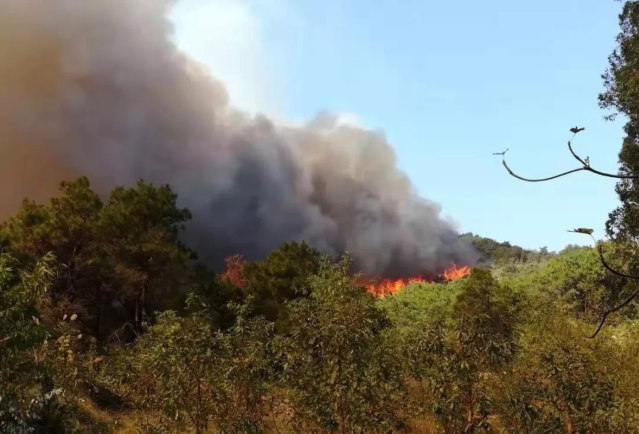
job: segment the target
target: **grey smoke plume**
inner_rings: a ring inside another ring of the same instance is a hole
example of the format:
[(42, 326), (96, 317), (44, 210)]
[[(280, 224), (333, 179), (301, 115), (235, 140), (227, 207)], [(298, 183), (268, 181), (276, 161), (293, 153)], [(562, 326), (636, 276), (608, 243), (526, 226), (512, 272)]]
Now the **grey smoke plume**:
[(15, 210), (24, 196), (42, 200), (54, 194), (60, 180), (87, 174), (100, 192), (142, 178), (158, 183), (169, 183), (178, 193), (182, 204), (192, 209), (195, 219), (185, 236), (204, 260), (215, 261), (228, 254), (241, 253), (249, 259), (261, 258), (283, 241), (303, 240), (327, 253), (351, 252), (359, 268), (374, 276), (402, 276), (420, 272), (436, 274), (452, 263), (466, 264), (473, 260), (473, 251), (460, 241), (452, 225), (440, 216), (440, 206), (418, 197), (406, 175), (397, 169), (394, 151), (381, 134), (355, 127), (339, 125), (334, 116), (322, 115), (302, 127), (277, 125), (264, 116), (250, 117), (229, 107), (226, 91), (207, 71), (179, 51), (170, 40), (172, 29), (165, 15), (173, 2), (166, 0), (0, 0), (0, 188), (2, 217)]

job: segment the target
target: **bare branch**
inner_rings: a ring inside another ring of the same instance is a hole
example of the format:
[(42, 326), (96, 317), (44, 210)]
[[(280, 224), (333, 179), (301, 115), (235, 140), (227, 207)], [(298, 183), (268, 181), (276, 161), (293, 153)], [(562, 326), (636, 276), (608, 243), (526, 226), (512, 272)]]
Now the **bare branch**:
[(627, 175), (613, 174), (597, 170), (591, 167), (587, 156), (585, 160), (578, 156), (574, 151), (571, 144), (571, 141), (568, 141), (568, 147), (571, 153), (575, 159), (584, 165), (584, 169), (593, 173), (597, 174), (601, 176), (619, 179), (639, 179), (639, 175)]
[(492, 155), (501, 155), (503, 165), (512, 177), (528, 182), (543, 182), (559, 178), (580, 171), (587, 171), (601, 176), (618, 179), (639, 179), (639, 175), (628, 175), (614, 174), (600, 171), (591, 167), (588, 156), (584, 159), (579, 156), (574, 150), (571, 143), (577, 133), (583, 130), (583, 129), (574, 128), (570, 131), (574, 133), (572, 137), (568, 142), (568, 147), (570, 152), (575, 159), (582, 164), (582, 167), (564, 172), (556, 175), (545, 178), (535, 179), (525, 178), (517, 174), (510, 169), (505, 160), (505, 152), (501, 153), (495, 153)]
[(589, 167), (589, 160), (588, 162), (586, 158), (586, 161), (584, 160), (575, 153), (572, 147), (571, 142), (574, 138), (575, 135), (573, 135), (573, 137), (568, 142), (568, 147), (570, 151), (574, 158), (578, 161), (585, 167)]
[(600, 332), (604, 325), (608, 315), (606, 314), (604, 314), (597, 328), (594, 332), (594, 333), (586, 337), (589, 339), (594, 339), (598, 334)]
[[(588, 338), (592, 339), (596, 337), (603, 327), (608, 316), (620, 310), (630, 304), (639, 294), (639, 289), (638, 289), (621, 303), (603, 312), (599, 325), (592, 335), (588, 336)], [(621, 277), (633, 280), (639, 280), (639, 276), (624, 273), (613, 268), (606, 260), (603, 253), (603, 248), (602, 244), (598, 243), (592, 234), (589, 234), (595, 243), (602, 265), (610, 272)]]
[(528, 182), (542, 182), (547, 181), (568, 175), (577, 172), (587, 170), (584, 168), (580, 168), (561, 173), (560, 174), (545, 178), (535, 179), (525, 178), (518, 175), (511, 170), (507, 164), (504, 157), (502, 163), (503, 165), (509, 173), (512, 176), (518, 179)]
[(598, 327), (592, 335), (587, 337), (591, 339), (597, 336), (597, 335), (602, 328), (607, 318), (610, 314), (614, 313), (630, 304), (639, 294), (639, 288), (625, 300), (625, 301), (611, 309), (608, 310), (603, 313), (601, 321)]
[(603, 249), (600, 243), (597, 248), (602, 263), (605, 268), (612, 273), (625, 278), (635, 280), (639, 280), (639, 276), (632, 275), (621, 272), (612, 268), (606, 261), (603, 255)]
[(611, 178), (620, 179), (639, 179), (639, 175), (621, 175), (617, 174), (617, 175), (599, 171), (599, 170), (594, 169), (589, 167), (587, 170), (598, 175)]

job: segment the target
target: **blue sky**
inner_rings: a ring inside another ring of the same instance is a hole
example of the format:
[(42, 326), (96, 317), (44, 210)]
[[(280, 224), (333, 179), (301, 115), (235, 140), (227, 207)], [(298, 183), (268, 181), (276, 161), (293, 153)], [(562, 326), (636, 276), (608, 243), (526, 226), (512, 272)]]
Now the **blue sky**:
[(250, 111), (261, 111), (281, 120), (306, 121), (323, 109), (346, 114), (368, 128), (383, 130), (397, 153), (400, 167), (410, 176), (420, 194), (443, 205), (443, 214), (456, 221), (459, 229), (532, 248), (547, 246), (552, 250), (587, 241), (565, 231), (576, 226), (593, 228), (601, 238), (608, 212), (617, 205), (614, 182), (584, 172), (549, 183), (528, 184), (509, 177), (493, 153), (510, 147), (508, 163), (524, 176), (544, 176), (576, 167), (566, 148), (570, 127), (577, 125), (587, 127), (573, 144), (583, 156), (589, 156), (593, 167), (615, 172), (624, 121), (606, 122), (597, 103), (608, 56), (614, 47), (621, 4), (612, 0), (539, 0), (532, 2), (458, 0), (454, 2), (423, 0), (180, 0), (172, 13), (176, 42), (184, 50), (211, 68), (212, 74), (227, 83), (232, 104)]

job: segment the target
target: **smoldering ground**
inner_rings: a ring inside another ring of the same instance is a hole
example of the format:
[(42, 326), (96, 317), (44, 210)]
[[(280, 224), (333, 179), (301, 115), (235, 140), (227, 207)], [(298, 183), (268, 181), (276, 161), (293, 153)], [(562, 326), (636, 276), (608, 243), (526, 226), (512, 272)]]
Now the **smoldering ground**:
[(417, 195), (408, 177), (397, 168), (394, 151), (381, 133), (339, 124), (334, 116), (323, 114), (304, 126), (279, 125), (263, 116), (252, 117), (230, 107), (226, 90), (209, 72), (177, 49), (171, 40), (172, 28), (166, 16), (172, 2), (160, 0), (0, 0), (0, 149), (0, 213), (2, 218), (15, 211), (24, 196), (42, 200), (54, 194), (60, 180), (87, 174), (98, 191), (105, 192), (113, 186), (130, 184), (139, 179), (170, 184), (195, 217), (185, 236), (203, 260), (212, 261), (239, 252), (249, 259), (261, 258), (283, 241), (303, 240), (327, 253), (351, 252), (357, 266), (371, 276), (403, 276), (420, 272), (437, 273), (453, 263), (466, 264), (474, 259), (473, 249), (459, 241), (455, 228), (440, 215), (440, 206)]

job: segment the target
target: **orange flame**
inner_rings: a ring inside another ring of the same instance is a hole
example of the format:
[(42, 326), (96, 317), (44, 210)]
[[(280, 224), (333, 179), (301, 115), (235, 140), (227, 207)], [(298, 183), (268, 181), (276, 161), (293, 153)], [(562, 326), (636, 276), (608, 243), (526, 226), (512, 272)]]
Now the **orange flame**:
[[(379, 298), (398, 293), (407, 286), (414, 283), (421, 283), (428, 284), (433, 283), (433, 281), (427, 280), (420, 275), (418, 276), (395, 280), (389, 279), (384, 279), (375, 283), (370, 283), (370, 281), (360, 281), (359, 284), (366, 287), (369, 292)], [(453, 264), (453, 265), (444, 271), (441, 277), (444, 281), (452, 281), (469, 275), (471, 271), (471, 267), (467, 266), (463, 266), (459, 267)]]
[(390, 279), (384, 279), (376, 283), (364, 283), (369, 292), (380, 298), (397, 293), (403, 289), (408, 285), (415, 283), (432, 283), (432, 282), (424, 279), (420, 276), (410, 277), (412, 278), (394, 280)]
[(468, 266), (457, 267), (454, 263), (451, 267), (444, 271), (443, 276), (444, 280), (449, 281), (455, 280), (470, 275), (472, 269)]

